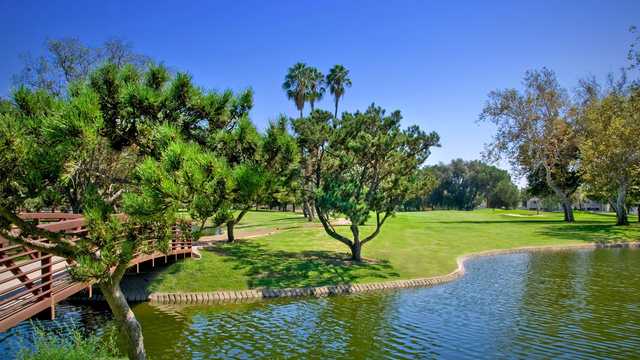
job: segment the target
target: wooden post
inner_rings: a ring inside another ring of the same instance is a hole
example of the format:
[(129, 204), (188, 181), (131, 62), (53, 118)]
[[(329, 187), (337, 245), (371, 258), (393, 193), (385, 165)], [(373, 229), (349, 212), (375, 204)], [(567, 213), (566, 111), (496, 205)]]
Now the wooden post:
[(88, 296), (90, 300), (92, 297), (92, 286), (91, 283), (88, 287), (88, 291), (89, 295)]
[[(42, 279), (41, 280), (42, 283), (46, 283), (52, 281), (52, 270), (51, 261), (52, 257), (45, 254), (40, 253), (42, 257), (40, 262), (42, 267), (41, 272)], [(41, 292), (44, 293), (51, 290), (51, 282), (41, 288)], [(54, 296), (50, 292), (48, 296), (52, 297)]]
[(50, 315), (50, 319), (53, 320), (55, 320), (55, 301), (53, 295), (51, 295)]

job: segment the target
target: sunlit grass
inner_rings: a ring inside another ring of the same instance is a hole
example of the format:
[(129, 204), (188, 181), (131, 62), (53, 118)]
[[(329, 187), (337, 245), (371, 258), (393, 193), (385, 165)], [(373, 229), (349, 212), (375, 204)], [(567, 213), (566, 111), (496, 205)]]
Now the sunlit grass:
[[(154, 291), (208, 291), (220, 289), (242, 289), (268, 286), (273, 287), (314, 286), (339, 283), (370, 282), (374, 281), (423, 277), (445, 274), (455, 269), (455, 258), (461, 255), (486, 250), (533, 246), (575, 244), (580, 243), (640, 240), (640, 227), (638, 223), (624, 227), (615, 226), (615, 216), (608, 214), (576, 213), (576, 224), (563, 223), (561, 213), (541, 213), (519, 210), (488, 210), (469, 211), (443, 211), (400, 213), (388, 220), (380, 235), (363, 248), (363, 256), (368, 260), (361, 264), (353, 264), (348, 261), (348, 248), (325, 234), (322, 228), (309, 226), (300, 214), (272, 212), (250, 212), (238, 229), (281, 229), (277, 234), (231, 244), (217, 244), (210, 250), (202, 251), (203, 257), (198, 261), (189, 260), (172, 265), (156, 278), (150, 287)], [(349, 234), (349, 228), (343, 225), (339, 231)], [(373, 229), (368, 226), (362, 229), (363, 234)]]

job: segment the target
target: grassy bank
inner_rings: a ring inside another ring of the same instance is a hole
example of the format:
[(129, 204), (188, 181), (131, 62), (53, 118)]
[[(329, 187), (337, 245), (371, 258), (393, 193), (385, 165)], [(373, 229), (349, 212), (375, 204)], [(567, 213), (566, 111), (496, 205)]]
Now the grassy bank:
[[(341, 283), (366, 282), (423, 277), (445, 274), (455, 269), (456, 256), (485, 250), (532, 246), (572, 244), (601, 241), (621, 241), (640, 240), (640, 227), (637, 223), (627, 227), (616, 227), (614, 216), (606, 214), (576, 213), (577, 223), (565, 224), (560, 213), (540, 213), (524, 211), (479, 210), (471, 212), (446, 211), (399, 213), (388, 221), (379, 236), (364, 247), (362, 255), (369, 260), (361, 264), (350, 264), (346, 246), (328, 237), (320, 227), (309, 227), (301, 216), (292, 213), (252, 212), (247, 215), (238, 229), (265, 228), (277, 228), (282, 231), (272, 235), (231, 244), (218, 244), (203, 252), (201, 261), (184, 261), (168, 266), (150, 285), (152, 291), (211, 291), (221, 289), (244, 289), (260, 287), (284, 287), (317, 286)], [(348, 233), (348, 227), (344, 226), (340, 230)]]

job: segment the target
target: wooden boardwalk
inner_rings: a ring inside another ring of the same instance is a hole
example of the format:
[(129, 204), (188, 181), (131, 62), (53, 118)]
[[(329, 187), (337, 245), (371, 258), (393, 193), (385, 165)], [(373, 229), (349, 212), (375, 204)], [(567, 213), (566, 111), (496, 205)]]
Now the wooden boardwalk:
[[(92, 293), (92, 284), (76, 282), (71, 277), (68, 270), (71, 265), (65, 259), (31, 249), (22, 245), (12, 244), (6, 239), (0, 237), (0, 332), (3, 332), (23, 321), (32, 317), (37, 314), (48, 311), (51, 318), (55, 318), (55, 304), (87, 288), (90, 297)], [(68, 234), (83, 234), (87, 232), (85, 219), (79, 214), (55, 213), (22, 213), (20, 217), (39, 223), (39, 227), (55, 232), (64, 232)], [(192, 250), (192, 245), (190, 241), (183, 241), (175, 235), (171, 242), (170, 251), (166, 254), (158, 252), (150, 254), (142, 254), (133, 259), (129, 266), (137, 266), (144, 262), (151, 262), (154, 266), (156, 259), (163, 259), (166, 264), (167, 256), (172, 256), (176, 258), (191, 256)]]

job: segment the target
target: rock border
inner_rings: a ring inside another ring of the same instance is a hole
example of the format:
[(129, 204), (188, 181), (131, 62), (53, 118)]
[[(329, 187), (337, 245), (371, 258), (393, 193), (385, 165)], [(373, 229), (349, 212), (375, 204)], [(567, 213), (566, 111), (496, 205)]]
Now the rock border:
[(520, 253), (548, 251), (558, 251), (605, 248), (640, 248), (640, 242), (623, 242), (619, 243), (596, 243), (565, 245), (536, 246), (484, 251), (456, 257), (457, 269), (445, 275), (414, 279), (386, 281), (382, 282), (359, 284), (347, 284), (313, 287), (275, 289), (267, 288), (244, 290), (231, 290), (207, 292), (189, 292), (171, 293), (157, 292), (149, 294), (148, 299), (151, 303), (162, 304), (205, 304), (235, 302), (288, 297), (317, 297), (385, 290), (424, 287), (429, 287), (449, 282), (459, 278), (465, 274), (465, 268), (464, 263), (468, 260), (480, 257)]

